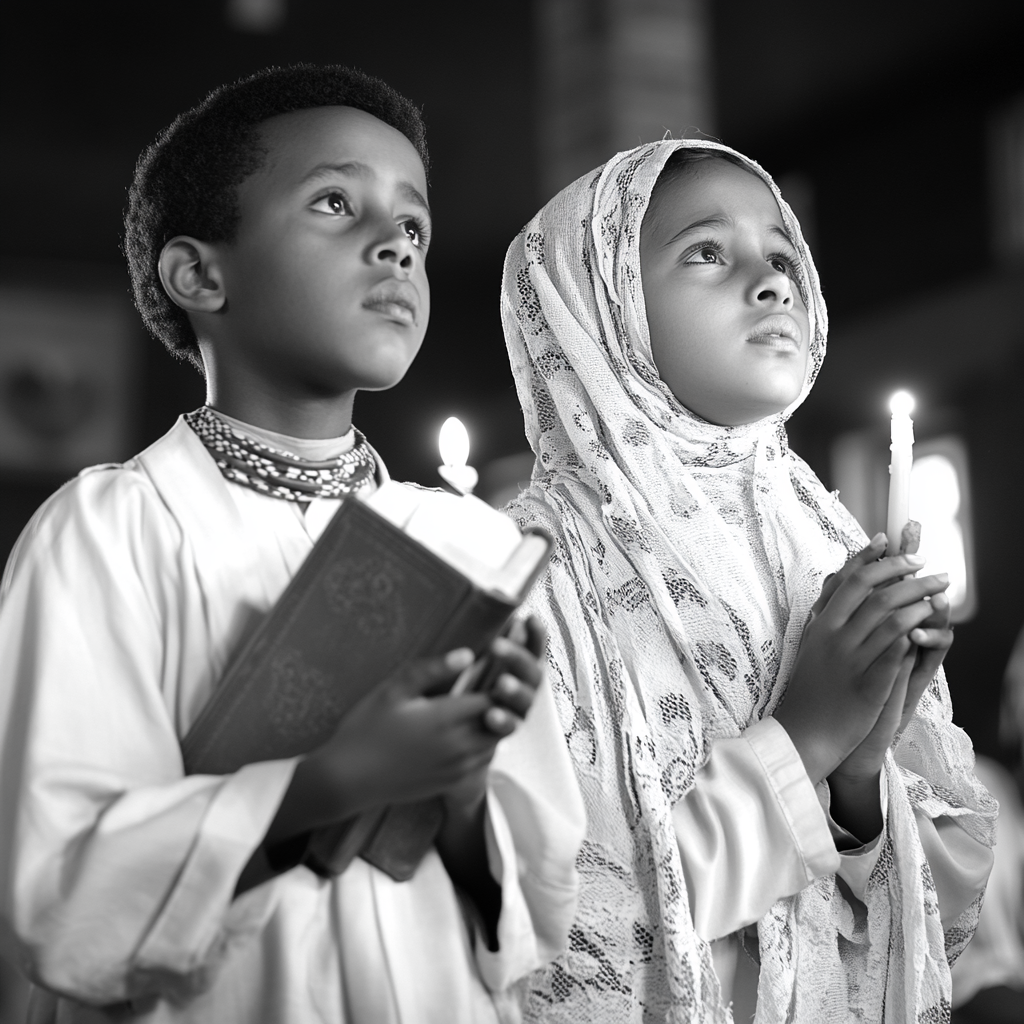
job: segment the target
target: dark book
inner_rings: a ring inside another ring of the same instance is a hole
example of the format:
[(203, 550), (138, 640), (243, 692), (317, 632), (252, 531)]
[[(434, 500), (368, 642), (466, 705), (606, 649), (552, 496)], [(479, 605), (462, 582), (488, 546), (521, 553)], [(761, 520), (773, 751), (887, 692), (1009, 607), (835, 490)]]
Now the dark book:
[[(358, 499), (346, 499), (273, 609), (235, 656), (219, 686), (181, 744), (187, 773), (228, 774), (247, 764), (308, 753), (328, 740), (347, 711), (404, 662), (466, 646), (481, 655), (505, 626), (546, 563), (552, 542), (544, 534), (526, 534), (501, 571), (471, 578)], [(322, 873), (340, 873), (357, 854), (398, 880), (410, 878), (444, 821), (441, 799), (375, 809), (313, 833), (306, 853), (307, 863)]]

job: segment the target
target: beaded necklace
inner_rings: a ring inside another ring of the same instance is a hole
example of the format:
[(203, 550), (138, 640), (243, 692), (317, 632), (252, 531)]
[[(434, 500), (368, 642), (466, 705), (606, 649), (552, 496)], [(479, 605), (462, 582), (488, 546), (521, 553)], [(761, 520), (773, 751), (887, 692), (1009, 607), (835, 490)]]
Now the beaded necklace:
[(272, 497), (294, 502), (308, 503), (315, 498), (341, 498), (361, 488), (376, 472), (376, 460), (365, 438), (359, 431), (355, 431), (356, 442), (352, 449), (332, 459), (321, 461), (301, 459), (289, 453), (262, 444), (237, 432), (207, 405), (185, 415), (185, 420), (213, 457), (223, 476), (227, 479)]

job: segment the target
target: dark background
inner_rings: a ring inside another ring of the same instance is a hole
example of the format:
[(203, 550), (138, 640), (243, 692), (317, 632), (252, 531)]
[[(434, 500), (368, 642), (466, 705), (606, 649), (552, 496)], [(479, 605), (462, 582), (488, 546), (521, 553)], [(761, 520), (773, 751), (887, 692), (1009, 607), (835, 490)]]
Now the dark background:
[[(896, 386), (911, 386), (920, 398), (919, 436), (952, 422), (968, 437), (972, 472), (980, 614), (962, 627), (948, 661), (957, 716), (983, 752), (997, 753), (996, 708), (1002, 669), (1024, 617), (1020, 578), (1024, 549), (1019, 521), (1024, 329), (1019, 261), (999, 257), (994, 244), (989, 133), (994, 114), (1024, 91), (1022, 4), (990, 1), (823, 3), (807, 0), (719, 0), (711, 5), (712, 134), (761, 161), (775, 176), (798, 175), (814, 195), (812, 234), (833, 322), (830, 355), (816, 390), (791, 423), (791, 442), (829, 484), (829, 445), (840, 432), (886, 422), (885, 396)], [(527, 2), (354, 4), (325, 0), (289, 0), (284, 24), (269, 34), (237, 31), (228, 24), (223, 2), (180, 0), (171, 5), (41, 0), (5, 10), (0, 72), (0, 283), (79, 289), (102, 288), (128, 298), (119, 244), (122, 212), (135, 158), (159, 129), (213, 87), (271, 63), (342, 62), (381, 76), (422, 106), (429, 128), (435, 237), (430, 257), (433, 315), (423, 353), (404, 382), (389, 393), (360, 397), (355, 416), (397, 477), (435, 483), (437, 426), (455, 412), (470, 426), (476, 465), (526, 448), (497, 313), (502, 257), (511, 237), (544, 200), (536, 126), (540, 105), (536, 5)], [(202, 403), (202, 381), (191, 368), (173, 360), (139, 328), (129, 453), (161, 435), (179, 412)], [(34, 507), (68, 476), (40, 465), (30, 473), (0, 470), (0, 549), (6, 554)]]

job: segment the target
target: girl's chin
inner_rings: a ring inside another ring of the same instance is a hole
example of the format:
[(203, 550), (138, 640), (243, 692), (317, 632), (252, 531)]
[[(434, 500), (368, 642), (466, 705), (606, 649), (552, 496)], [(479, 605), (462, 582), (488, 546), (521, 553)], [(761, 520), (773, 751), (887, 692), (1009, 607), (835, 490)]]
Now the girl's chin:
[(748, 401), (728, 401), (713, 405), (699, 403), (691, 404), (680, 398), (681, 404), (703, 419), (717, 426), (730, 427), (745, 426), (778, 415), (795, 402), (800, 392), (791, 393), (787, 390), (781, 394), (769, 396), (750, 396)]

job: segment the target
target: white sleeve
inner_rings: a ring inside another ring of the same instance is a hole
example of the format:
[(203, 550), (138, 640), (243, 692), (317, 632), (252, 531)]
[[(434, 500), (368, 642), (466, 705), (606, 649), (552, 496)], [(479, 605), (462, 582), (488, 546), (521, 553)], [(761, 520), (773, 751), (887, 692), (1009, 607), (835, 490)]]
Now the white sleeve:
[(560, 728), (549, 683), (545, 682), (539, 689), (526, 720), (513, 735), (499, 743), (490, 771), (486, 835), (491, 872), (502, 888), (502, 907), (497, 929), (498, 951), (491, 953), (482, 940), (476, 942), (476, 955), (483, 979), (491, 992), (500, 992), (514, 981), (548, 962), (564, 950), (575, 913), (578, 885), (575, 861), (586, 831), (585, 810), (565, 741)]
[(28, 529), (6, 579), (0, 614), (0, 811), (0, 925), (14, 938), (21, 963), (43, 986), (87, 1003), (107, 1004), (146, 994), (184, 994), (203, 984), (230, 934), (255, 927), (267, 912), (268, 886), (231, 900), (238, 875), (261, 840), (292, 777), (293, 761), (258, 763), (226, 777), (184, 776), (168, 684), (180, 653), (174, 632), (181, 624), (169, 604), (188, 605), (176, 585), (175, 563), (154, 566), (154, 546), (180, 552), (183, 540), (157, 521), (137, 493), (81, 480)]
[(879, 782), (879, 796), (883, 828), (877, 836), (867, 842), (863, 842), (833, 820), (830, 812), (831, 794), (827, 780), (823, 780), (816, 789), (832, 836), (839, 853), (840, 864), (836, 873), (845, 881), (854, 895), (863, 902), (869, 877), (877, 862), (882, 846), (888, 807), (887, 770), (883, 764)]
[[(935, 885), (942, 926), (948, 929), (984, 889), (993, 861), (992, 850), (966, 833), (951, 816), (931, 818), (921, 808), (915, 808), (914, 813), (922, 846)], [(847, 883), (853, 895), (863, 902), (868, 880), (878, 860), (883, 844), (888, 805), (889, 770), (883, 765), (880, 777), (880, 800), (883, 822), (882, 832), (872, 840), (863, 844), (850, 833), (834, 822), (829, 812), (828, 783), (823, 783), (819, 791), (833, 837), (840, 852), (839, 876)]]
[(838, 870), (838, 854), (821, 805), (799, 755), (784, 728), (769, 717), (744, 731), (740, 737), (716, 740), (706, 763), (698, 773), (693, 787), (676, 805), (673, 814), (695, 931), (708, 942), (720, 938), (760, 919), (778, 899), (797, 893), (816, 878)]

